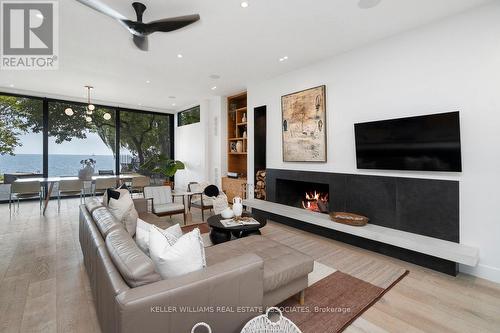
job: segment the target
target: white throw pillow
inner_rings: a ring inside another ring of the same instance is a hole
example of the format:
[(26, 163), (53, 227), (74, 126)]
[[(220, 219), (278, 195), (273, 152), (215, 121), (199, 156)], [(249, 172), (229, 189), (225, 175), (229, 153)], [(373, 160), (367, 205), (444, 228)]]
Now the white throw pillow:
[(135, 208), (134, 203), (128, 190), (124, 189), (117, 189), (120, 193), (120, 198), (117, 200), (110, 197), (108, 208), (113, 216), (124, 225), (126, 229), (131, 236), (135, 236), (134, 235), (136, 231), (136, 226), (138, 217), (138, 213)]
[[(149, 238), (151, 228), (155, 225), (146, 222), (139, 218), (137, 221), (135, 240), (138, 246), (142, 251), (148, 255), (150, 254), (150, 242)], [(175, 239), (173, 243), (182, 236), (182, 231), (179, 224), (174, 224), (176, 225), (170, 227), (166, 229), (162, 229), (158, 228), (163, 234), (167, 234), (171, 241)]]
[(194, 271), (203, 269), (206, 265), (204, 248), (199, 229), (197, 228), (181, 237), (172, 245), (162, 231), (158, 228), (152, 227), (150, 231), (150, 250), (151, 258), (155, 264), (156, 270), (163, 279), (184, 275)]

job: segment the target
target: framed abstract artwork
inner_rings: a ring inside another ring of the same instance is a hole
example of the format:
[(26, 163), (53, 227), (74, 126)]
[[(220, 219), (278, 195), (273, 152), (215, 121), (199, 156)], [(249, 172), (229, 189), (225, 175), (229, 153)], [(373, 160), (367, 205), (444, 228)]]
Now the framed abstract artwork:
[(327, 162), (327, 151), (326, 142), (327, 138), (326, 129), (326, 85), (316, 87), (286, 95), (281, 97), (282, 115), (282, 130), (283, 162)]

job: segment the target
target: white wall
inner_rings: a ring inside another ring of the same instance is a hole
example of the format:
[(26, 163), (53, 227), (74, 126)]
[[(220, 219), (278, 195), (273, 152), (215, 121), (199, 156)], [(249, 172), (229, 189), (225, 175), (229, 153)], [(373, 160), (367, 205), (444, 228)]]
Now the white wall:
[(200, 105), (200, 122), (194, 124), (177, 127), (177, 114), (175, 117), (175, 159), (179, 160), (185, 163), (186, 169), (177, 172), (175, 178), (176, 187), (186, 189), (189, 182), (196, 181), (196, 182), (207, 181), (213, 184), (220, 186), (220, 176), (223, 171), (222, 165), (225, 154), (221, 154), (222, 142), (223, 142), (221, 130), (221, 126), (224, 115), (222, 111), (224, 107), (223, 97), (214, 97), (201, 100), (196, 104), (191, 106)]
[[(422, 28), (404, 33), (338, 56), (326, 61), (262, 82), (251, 83), (248, 88), (249, 100), (249, 117), (253, 120), (253, 107), (267, 105), (267, 168), (311, 170), (331, 172), (460, 180), (460, 229), (461, 243), (480, 248), (480, 264), (477, 268), (461, 267), (462, 271), (500, 282), (500, 164), (500, 3), (468, 12)], [(461, 119), (463, 173), (413, 172), (393, 172), (356, 170), (353, 123), (459, 110)], [(327, 85), (328, 162), (322, 164), (282, 163), (280, 96), (323, 84)], [(249, 140), (249, 170), (253, 170), (253, 140)], [(249, 137), (253, 137), (253, 127), (249, 125)], [(249, 182), (253, 183), (253, 175), (249, 174)]]

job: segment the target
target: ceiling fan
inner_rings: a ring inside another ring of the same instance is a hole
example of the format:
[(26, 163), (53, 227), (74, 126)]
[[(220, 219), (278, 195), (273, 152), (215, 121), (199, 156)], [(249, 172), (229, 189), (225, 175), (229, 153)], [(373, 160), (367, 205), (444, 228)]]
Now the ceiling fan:
[(362, 9), (368, 9), (376, 7), (381, 1), (382, 0), (359, 0), (358, 2), (358, 6)]
[(124, 26), (133, 36), (133, 42), (138, 48), (144, 51), (148, 51), (148, 41), (147, 36), (155, 32), (167, 32), (174, 31), (194, 23), (201, 18), (198, 14), (189, 15), (177, 17), (167, 18), (146, 23), (142, 22), (143, 14), (147, 7), (143, 3), (137, 2), (133, 2), (132, 5), (136, 13), (137, 19), (136, 21), (130, 20), (120, 13), (98, 0), (76, 0), (79, 2), (91, 8), (116, 20)]

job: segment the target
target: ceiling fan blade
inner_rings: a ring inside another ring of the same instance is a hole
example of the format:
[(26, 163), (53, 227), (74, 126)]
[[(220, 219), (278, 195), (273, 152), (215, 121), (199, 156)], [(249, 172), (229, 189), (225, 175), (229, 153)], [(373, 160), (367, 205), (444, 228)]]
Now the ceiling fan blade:
[(148, 38), (144, 36), (141, 36), (133, 35), (133, 40), (134, 44), (141, 50), (144, 51), (148, 51)]
[(148, 33), (159, 32), (168, 32), (180, 29), (184, 27), (194, 23), (201, 19), (198, 14), (193, 14), (195, 15), (190, 15), (170, 18), (154, 21), (146, 24), (145, 27)]
[(118, 12), (107, 5), (98, 0), (75, 0), (82, 4), (87, 6), (103, 14), (120, 21), (125, 20), (127, 20), (127, 18)]
[(373, 8), (378, 5), (381, 1), (382, 0), (359, 0), (358, 5), (361, 9), (368, 9)]

